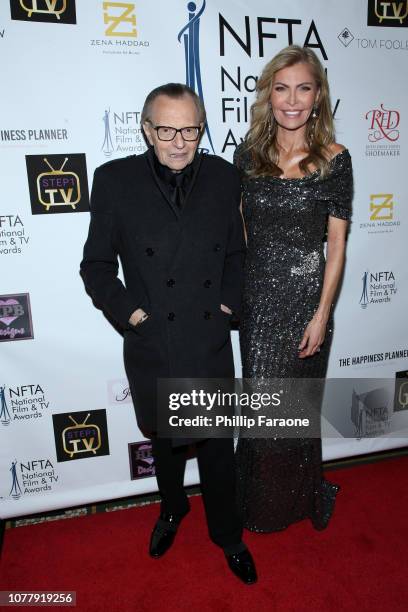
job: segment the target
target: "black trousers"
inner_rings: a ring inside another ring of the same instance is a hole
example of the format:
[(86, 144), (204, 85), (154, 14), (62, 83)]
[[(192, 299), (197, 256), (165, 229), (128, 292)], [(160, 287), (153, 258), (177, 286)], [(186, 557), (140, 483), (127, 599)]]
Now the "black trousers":
[[(234, 452), (232, 439), (219, 439), (215, 438), (197, 442), (196, 448), (202, 493), (210, 539), (227, 552), (234, 552), (240, 549), (242, 533), (242, 522), (237, 510), (235, 488)], [(152, 449), (155, 462), (156, 476), (160, 493), (162, 498), (161, 508), (162, 512), (185, 514), (189, 509), (189, 501), (183, 486), (188, 446), (173, 447), (170, 439), (158, 438), (152, 438)]]

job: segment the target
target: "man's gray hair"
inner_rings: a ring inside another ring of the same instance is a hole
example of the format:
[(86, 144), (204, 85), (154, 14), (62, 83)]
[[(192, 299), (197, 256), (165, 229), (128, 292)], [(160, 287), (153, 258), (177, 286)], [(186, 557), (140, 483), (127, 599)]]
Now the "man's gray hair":
[(197, 109), (200, 123), (205, 123), (206, 118), (206, 114), (203, 102), (193, 89), (192, 89), (186, 85), (178, 83), (167, 83), (152, 90), (147, 96), (142, 110), (141, 119), (141, 125), (146, 121), (151, 121), (151, 111), (152, 105), (155, 99), (162, 95), (168, 96), (169, 98), (178, 99), (187, 95), (191, 97)]

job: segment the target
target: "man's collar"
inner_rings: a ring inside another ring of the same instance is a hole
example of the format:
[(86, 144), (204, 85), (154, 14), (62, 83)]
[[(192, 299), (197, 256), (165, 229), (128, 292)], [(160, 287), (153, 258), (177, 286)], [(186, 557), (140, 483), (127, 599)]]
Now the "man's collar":
[(150, 146), (148, 150), (148, 154), (153, 164), (155, 170), (158, 176), (166, 183), (171, 183), (174, 179), (174, 175), (177, 174), (182, 175), (189, 179), (191, 178), (197, 165), (198, 164), (202, 154), (197, 150), (191, 163), (189, 164), (178, 173), (174, 173), (170, 168), (160, 163), (154, 150), (154, 147)]

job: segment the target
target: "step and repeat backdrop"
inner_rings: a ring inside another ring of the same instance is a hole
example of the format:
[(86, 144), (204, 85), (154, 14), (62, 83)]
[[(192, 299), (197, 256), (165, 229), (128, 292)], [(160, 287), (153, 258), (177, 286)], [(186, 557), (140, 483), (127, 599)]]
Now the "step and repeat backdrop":
[[(407, 119), (408, 1), (359, 0), (194, 0), (135, 0), (131, 2), (92, 0), (1, 0), (0, 9), (1, 98), (0, 147), (2, 177), (0, 184), (0, 519), (14, 516), (156, 490), (150, 445), (137, 428), (122, 359), (122, 339), (87, 296), (78, 272), (89, 221), (89, 196), (94, 168), (109, 160), (145, 151), (139, 116), (146, 95), (155, 86), (172, 80), (187, 83), (203, 97), (209, 117), (202, 147), (231, 161), (234, 150), (246, 133), (257, 78), (266, 62), (279, 50), (293, 42), (314, 49), (328, 71), (338, 141), (350, 148), (355, 174), (354, 215), (348, 242), (346, 271), (336, 311), (334, 340), (328, 376), (343, 379), (345, 392), (326, 397), (325, 409), (331, 417), (323, 423), (325, 460), (406, 445), (408, 428), (408, 338), (406, 320), (408, 281), (406, 234), (408, 227), (408, 140)], [(186, 484), (199, 482), (194, 458), (187, 463)], [(236, 371), (240, 374), (238, 332), (233, 332)], [(371, 379), (370, 390), (361, 388), (362, 379)], [(333, 436), (333, 425), (346, 436)]]

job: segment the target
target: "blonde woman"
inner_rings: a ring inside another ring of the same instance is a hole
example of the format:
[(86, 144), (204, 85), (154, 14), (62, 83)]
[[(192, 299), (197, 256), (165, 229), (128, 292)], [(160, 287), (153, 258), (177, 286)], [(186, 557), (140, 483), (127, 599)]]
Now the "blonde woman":
[[(247, 253), (243, 313), (240, 330), (243, 376), (250, 379), (289, 378), (325, 378), (333, 329), (332, 308), (344, 265), (347, 226), (351, 211), (352, 177), (351, 159), (348, 150), (335, 142), (328, 83), (324, 69), (313, 51), (293, 45), (282, 50), (265, 67), (257, 85), (257, 96), (252, 108), (250, 128), (243, 143), (237, 148), (234, 159), (242, 174), (242, 207), (247, 235)], [(301, 519), (310, 518), (316, 530), (327, 526), (339, 487), (322, 477), (321, 438), (251, 439), (239, 438), (236, 454), (240, 502), (246, 527), (252, 531), (265, 532), (280, 530)], [(323, 248), (327, 231), (327, 254), (325, 259)]]

